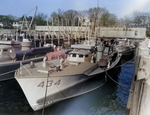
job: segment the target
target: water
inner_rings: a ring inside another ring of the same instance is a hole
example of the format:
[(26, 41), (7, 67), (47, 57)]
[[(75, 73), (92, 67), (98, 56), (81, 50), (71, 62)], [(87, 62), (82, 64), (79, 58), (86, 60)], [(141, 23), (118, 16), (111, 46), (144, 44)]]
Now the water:
[[(89, 93), (63, 101), (57, 103), (44, 109), (44, 115), (125, 115), (126, 113), (126, 107), (129, 94), (129, 89), (132, 79), (134, 67), (134, 62), (129, 62), (131, 63), (126, 64), (121, 67), (121, 69), (115, 77), (119, 76), (118, 77), (118, 82), (125, 87), (118, 85), (111, 80), (109, 79), (104, 85), (97, 89)], [(41, 110), (34, 112), (31, 108), (26, 99), (22, 91), (19, 86), (15, 80), (11, 80), (9, 81), (1, 82), (0, 85), (0, 115), (42, 115), (42, 110)]]

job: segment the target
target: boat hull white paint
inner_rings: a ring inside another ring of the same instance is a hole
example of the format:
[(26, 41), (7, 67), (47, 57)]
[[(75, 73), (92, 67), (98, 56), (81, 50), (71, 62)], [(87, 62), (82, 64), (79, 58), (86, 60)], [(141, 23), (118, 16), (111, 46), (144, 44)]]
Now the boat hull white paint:
[[(95, 77), (90, 77), (83, 74), (79, 74), (81, 75), (64, 76), (56, 77), (50, 76), (47, 80), (47, 75), (43, 77), (43, 76), (36, 77), (34, 76), (31, 78), (16, 78), (22, 89), (30, 105), (35, 111), (43, 108), (44, 103), (45, 104), (45, 108), (47, 106), (49, 106), (56, 102), (67, 99), (73, 97), (77, 96), (90, 91), (100, 86), (104, 83), (104, 75), (99, 76), (100, 81), (96, 80), (93, 80), (94, 83), (92, 85), (91, 79), (89, 83), (85, 83), (88, 82), (88, 79), (94, 78)], [(44, 102), (45, 96), (46, 94), (46, 101)], [(87, 81), (86, 82), (82, 82), (85, 81)], [(31, 91), (32, 88), (32, 93)]]
[[(48, 78), (48, 74), (42, 74), (42, 76), (40, 76), (40, 74), (37, 76), (26, 75), (25, 77), (23, 76), (15, 77), (18, 82), (20, 85), (30, 105), (35, 111), (43, 108), (43, 105), (48, 106), (49, 106), (56, 102), (63, 100), (80, 95), (95, 89), (96, 88), (101, 86), (101, 84), (103, 84), (105, 80), (105, 70), (104, 70), (95, 65), (93, 67), (87, 70), (82, 74), (63, 76), (51, 76), (50, 73)], [(112, 64), (109, 69), (106, 69), (106, 71), (108, 71), (118, 64), (120, 60), (121, 56), (119, 56), (116, 61)], [(46, 96), (46, 100), (44, 103), (45, 95)], [(87, 81), (89, 80), (90, 82)], [(92, 81), (93, 79), (93, 83)]]

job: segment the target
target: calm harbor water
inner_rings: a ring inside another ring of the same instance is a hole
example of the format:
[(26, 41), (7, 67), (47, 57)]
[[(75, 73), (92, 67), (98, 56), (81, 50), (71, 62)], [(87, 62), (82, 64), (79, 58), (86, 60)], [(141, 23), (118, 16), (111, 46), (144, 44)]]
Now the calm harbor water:
[[(126, 88), (130, 87), (132, 79), (134, 68), (134, 62), (131, 62), (121, 66), (121, 70), (118, 70), (118, 74), (112, 77), (118, 77), (118, 82), (126, 87), (121, 87), (123, 86), (118, 85), (111, 80), (109, 78), (108, 80), (104, 85), (97, 89), (89, 93), (76, 97), (66, 100), (59, 102), (51, 106), (44, 109), (44, 115), (125, 115), (126, 113), (126, 107), (129, 94), (129, 89), (131, 88)], [(1, 82), (0, 85), (0, 115), (42, 115), (42, 110), (37, 111), (33, 111), (27, 101), (22, 91), (19, 86), (15, 80), (8, 80), (10, 81)]]

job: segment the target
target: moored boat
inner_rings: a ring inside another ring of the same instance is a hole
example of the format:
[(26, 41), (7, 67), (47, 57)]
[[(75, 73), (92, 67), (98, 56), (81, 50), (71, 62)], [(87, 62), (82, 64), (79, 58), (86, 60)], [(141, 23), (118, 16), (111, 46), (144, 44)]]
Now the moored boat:
[[(105, 72), (111, 69), (117, 65), (120, 60), (121, 56), (117, 51), (114, 51), (110, 53), (106, 53), (109, 55), (103, 55), (104, 47), (105, 46), (98, 46), (96, 52), (95, 52), (94, 48), (96, 47), (89, 45), (83, 45), (79, 44), (81, 45), (72, 45), (73, 51), (71, 51), (67, 54), (64, 52), (59, 49), (61, 48), (57, 48), (57, 51), (46, 54), (46, 55), (43, 59), (43, 61), (29, 64), (24, 64), (26, 65), (21, 64), (19, 69), (15, 72), (15, 77), (22, 89), (30, 105), (33, 109), (34, 110), (38, 110), (44, 107), (51, 105), (56, 102), (80, 95), (88, 92), (96, 88), (94, 84), (90, 85), (90, 83), (83, 86), (82, 87), (82, 83), (95, 78), (97, 74), (100, 79), (101, 79), (99, 83), (102, 84), (105, 80)], [(94, 58), (94, 53), (96, 53), (96, 61)]]
[(122, 55), (128, 55), (132, 54), (132, 51), (134, 51), (136, 47), (135, 46), (133, 42), (125, 39), (119, 39), (118, 42), (119, 43), (113, 46), (117, 49), (118, 52), (122, 53)]
[(118, 39), (118, 44), (114, 45), (114, 46), (118, 52), (122, 55), (121, 62), (121, 64), (123, 64), (127, 62), (128, 61), (130, 61), (134, 59), (134, 56), (136, 48), (135, 42), (125, 39)]
[(12, 79), (14, 78), (14, 74), (15, 70), (19, 68), (20, 66), (20, 61), (24, 64), (30, 63), (30, 61), (36, 62), (34, 61), (39, 61), (43, 60), (43, 54), (44, 56), (47, 52), (51, 52), (54, 51), (54, 48), (51, 46), (35, 48), (31, 48), (30, 50), (20, 51), (15, 51), (15, 50), (12, 46), (4, 45), (0, 45), (0, 81), (2, 81)]

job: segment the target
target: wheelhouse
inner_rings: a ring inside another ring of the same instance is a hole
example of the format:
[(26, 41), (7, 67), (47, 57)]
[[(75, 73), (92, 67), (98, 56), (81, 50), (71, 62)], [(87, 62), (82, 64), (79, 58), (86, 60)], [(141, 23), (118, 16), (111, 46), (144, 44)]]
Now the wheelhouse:
[(76, 51), (69, 52), (69, 56), (68, 54), (67, 59), (69, 61), (84, 62), (87, 61), (90, 53), (91, 52), (80, 50)]

